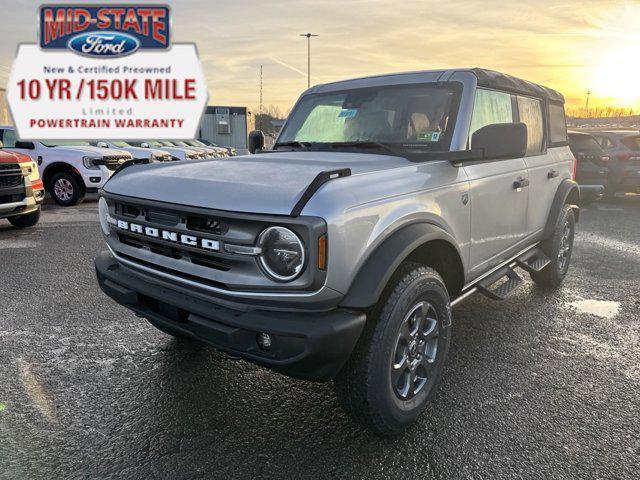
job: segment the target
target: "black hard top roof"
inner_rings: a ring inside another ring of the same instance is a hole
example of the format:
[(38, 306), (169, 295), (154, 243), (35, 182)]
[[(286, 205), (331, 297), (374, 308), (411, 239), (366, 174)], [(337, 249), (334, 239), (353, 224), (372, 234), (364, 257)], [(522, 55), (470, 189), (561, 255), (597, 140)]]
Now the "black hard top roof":
[(478, 86), (507, 91), (518, 94), (540, 97), (544, 98), (552, 102), (564, 103), (564, 98), (562, 94), (552, 89), (502, 73), (490, 70), (478, 68), (469, 69), (476, 75), (478, 82)]

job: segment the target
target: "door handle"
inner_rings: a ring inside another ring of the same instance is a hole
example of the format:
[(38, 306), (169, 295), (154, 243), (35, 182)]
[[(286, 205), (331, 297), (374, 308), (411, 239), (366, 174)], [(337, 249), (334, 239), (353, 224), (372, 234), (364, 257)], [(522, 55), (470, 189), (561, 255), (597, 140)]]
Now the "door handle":
[(513, 182), (513, 189), (519, 190), (520, 189), (529, 186), (529, 180), (526, 178), (518, 178), (517, 180)]
[(559, 172), (557, 170), (553, 170), (553, 169), (549, 171), (547, 176), (549, 180), (557, 177), (559, 176)]

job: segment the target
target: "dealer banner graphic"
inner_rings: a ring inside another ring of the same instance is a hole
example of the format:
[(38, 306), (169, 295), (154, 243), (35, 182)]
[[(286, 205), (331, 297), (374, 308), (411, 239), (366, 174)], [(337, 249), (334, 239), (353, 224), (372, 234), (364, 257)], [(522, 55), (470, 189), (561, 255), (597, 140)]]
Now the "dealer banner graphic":
[(167, 5), (136, 4), (100, 5), (58, 4), (39, 7), (39, 44), (23, 44), (19, 46), (7, 87), (7, 100), (20, 138), (25, 140), (38, 139), (78, 139), (82, 138), (131, 139), (193, 138), (196, 134), (202, 113), (207, 103), (207, 87), (194, 44), (171, 43), (171, 11)]

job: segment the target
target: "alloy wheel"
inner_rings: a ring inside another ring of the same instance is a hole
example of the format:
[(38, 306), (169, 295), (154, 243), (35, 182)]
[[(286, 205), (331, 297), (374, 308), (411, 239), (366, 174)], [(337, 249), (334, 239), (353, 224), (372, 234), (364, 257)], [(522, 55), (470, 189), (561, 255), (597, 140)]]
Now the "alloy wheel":
[(435, 363), (438, 345), (439, 325), (437, 313), (434, 307), (426, 301), (422, 301), (411, 308), (400, 326), (391, 368), (391, 380), (393, 389), (397, 397), (404, 401), (412, 399), (434, 381)]
[(72, 198), (73, 194), (73, 186), (70, 181), (65, 178), (59, 178), (54, 185), (54, 190), (56, 197), (63, 201), (68, 201)]
[(559, 248), (558, 257), (558, 267), (559, 271), (563, 273), (568, 266), (569, 257), (571, 252), (572, 244), (572, 231), (571, 226), (569, 221), (566, 221), (564, 226)]

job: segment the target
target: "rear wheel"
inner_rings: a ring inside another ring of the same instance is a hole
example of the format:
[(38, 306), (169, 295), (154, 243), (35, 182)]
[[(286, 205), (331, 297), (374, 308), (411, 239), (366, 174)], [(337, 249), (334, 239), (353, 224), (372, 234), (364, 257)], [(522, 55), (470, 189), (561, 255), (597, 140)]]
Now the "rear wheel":
[(335, 380), (336, 391), (339, 399), (348, 413), (364, 426), (381, 435), (392, 435), (401, 433), (414, 423), (419, 415), (427, 406), (434, 392), (447, 356), (449, 345), (451, 317), (448, 294), (442, 278), (434, 270), (414, 263), (407, 262), (402, 264), (392, 279), (381, 301), (368, 318), (365, 330), (352, 355)]
[(23, 215), (10, 217), (9, 216), (8, 220), (12, 225), (18, 228), (27, 228), (35, 226), (38, 222), (40, 217), (40, 207), (37, 210), (31, 213)]
[(69, 172), (64, 171), (54, 174), (50, 182), (49, 192), (56, 203), (62, 206), (72, 206), (81, 202), (84, 197), (84, 189), (76, 176)]
[(575, 227), (575, 218), (572, 208), (568, 205), (564, 205), (558, 220), (553, 234), (550, 238), (543, 242), (541, 246), (544, 252), (552, 261), (540, 272), (531, 273), (532, 280), (542, 288), (550, 289), (559, 287), (566, 276), (569, 267), (573, 246)]

